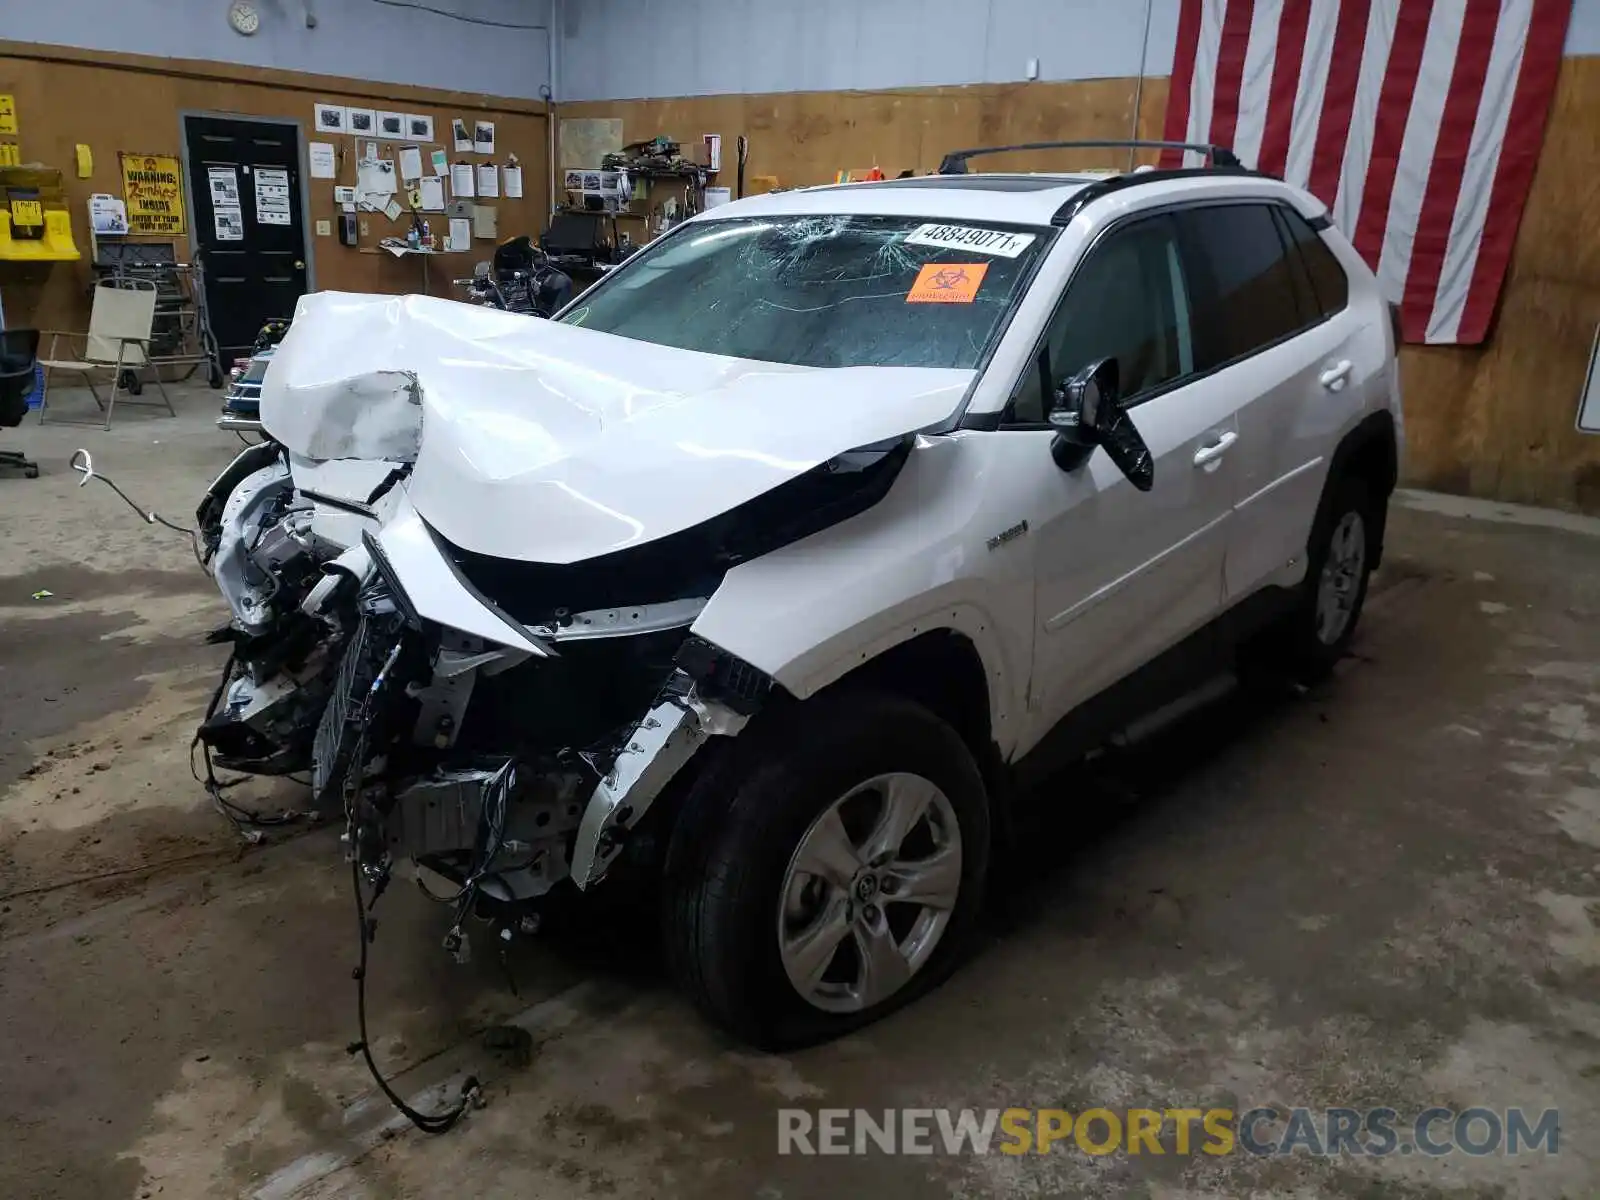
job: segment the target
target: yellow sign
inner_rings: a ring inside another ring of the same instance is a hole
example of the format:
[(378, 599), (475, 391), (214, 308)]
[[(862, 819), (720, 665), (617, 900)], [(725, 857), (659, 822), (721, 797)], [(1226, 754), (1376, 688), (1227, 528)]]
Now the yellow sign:
[(21, 166), (20, 143), (0, 143), (0, 167)]
[(15, 225), (25, 227), (38, 227), (43, 225), (43, 214), (42, 205), (36, 200), (15, 200), (11, 200), (12, 220)]
[(170, 236), (181, 235), (185, 229), (181, 164), (176, 156), (123, 152), (119, 153), (130, 233)]
[(0, 94), (0, 134), (16, 135), (19, 131), (14, 96), (9, 94)]
[(92, 150), (88, 144), (76, 144), (76, 151), (77, 173), (80, 178), (90, 178), (93, 173), (93, 163)]

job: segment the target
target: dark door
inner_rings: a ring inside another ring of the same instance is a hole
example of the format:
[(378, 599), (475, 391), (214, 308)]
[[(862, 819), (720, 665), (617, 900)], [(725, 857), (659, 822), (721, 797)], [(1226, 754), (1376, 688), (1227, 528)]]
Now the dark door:
[(307, 245), (304, 227), (297, 125), (238, 119), (189, 116), (184, 121), (193, 209), (211, 327), (219, 346), (224, 372), (236, 358), (247, 355), (262, 325), (273, 318), (291, 318), (297, 300), (307, 289)]

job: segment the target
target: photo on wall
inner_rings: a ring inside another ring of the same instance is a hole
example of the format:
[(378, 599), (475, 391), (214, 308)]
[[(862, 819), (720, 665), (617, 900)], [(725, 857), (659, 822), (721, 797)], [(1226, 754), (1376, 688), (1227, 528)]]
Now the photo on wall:
[(404, 114), (394, 112), (378, 111), (377, 116), (377, 133), (380, 138), (398, 140), (406, 137), (406, 126)]
[(407, 114), (405, 118), (406, 137), (411, 140), (426, 142), (432, 142), (434, 138), (434, 125), (432, 116), (416, 114)]
[(495, 126), (493, 122), (478, 120), (475, 125), (474, 142), (473, 148), (476, 153), (483, 154), (493, 154), (495, 150)]
[(375, 110), (351, 107), (347, 111), (347, 129), (349, 133), (359, 136), (374, 136), (377, 132), (377, 118)]
[(333, 134), (342, 134), (348, 131), (346, 106), (322, 102), (316, 102), (315, 107), (315, 127), (318, 134), (326, 135)]

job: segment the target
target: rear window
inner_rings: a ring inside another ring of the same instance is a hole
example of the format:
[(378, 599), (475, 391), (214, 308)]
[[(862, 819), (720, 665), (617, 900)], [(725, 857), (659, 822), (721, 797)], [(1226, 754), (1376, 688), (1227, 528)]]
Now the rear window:
[(808, 367), (901, 366), (971, 369), (977, 367), (1023, 293), (1034, 265), (1054, 233), (1050, 229), (999, 225), (955, 225), (914, 218), (830, 215), (700, 221), (648, 247), (606, 278), (559, 318), (566, 323), (675, 348)]
[(1198, 330), (1197, 369), (1205, 371), (1239, 359), (1295, 333), (1303, 325), (1292, 263), (1268, 206), (1261, 203), (1197, 207), (1177, 214), (1199, 268), (1194, 285), (1193, 307)]

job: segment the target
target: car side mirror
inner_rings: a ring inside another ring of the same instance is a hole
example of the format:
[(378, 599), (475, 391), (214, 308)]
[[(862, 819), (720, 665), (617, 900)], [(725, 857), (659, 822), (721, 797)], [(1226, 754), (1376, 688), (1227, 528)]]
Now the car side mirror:
[(1062, 470), (1071, 472), (1082, 467), (1097, 446), (1103, 448), (1133, 486), (1147, 492), (1153, 485), (1153, 462), (1147, 447), (1121, 401), (1119, 387), (1119, 369), (1116, 359), (1108, 358), (1091, 363), (1061, 383), (1047, 421), (1056, 432), (1051, 445), (1052, 458)]

